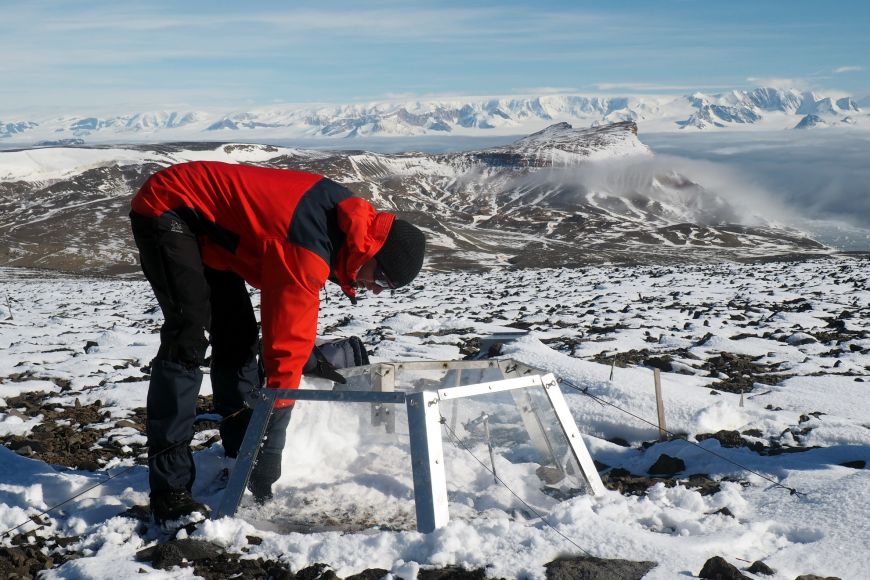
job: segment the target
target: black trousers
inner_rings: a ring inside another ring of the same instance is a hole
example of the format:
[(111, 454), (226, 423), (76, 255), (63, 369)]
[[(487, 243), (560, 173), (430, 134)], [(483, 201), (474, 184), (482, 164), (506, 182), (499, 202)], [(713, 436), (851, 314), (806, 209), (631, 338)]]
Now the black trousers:
[[(130, 217), (134, 238), (140, 254), (141, 267), (153, 290), (164, 316), (159, 350), (153, 362), (147, 401), (146, 431), (149, 451), (149, 481), (152, 495), (172, 490), (191, 490), (195, 477), (195, 468), (189, 444), (193, 436), (197, 401), (202, 379), (202, 366), (209, 341), (204, 336), (208, 330), (212, 349), (211, 377), (215, 411), (226, 417), (245, 410), (220, 424), (220, 432), (226, 456), (233, 457), (237, 455), (252, 412), (244, 407), (242, 390), (261, 387), (257, 367), (258, 326), (244, 281), (236, 273), (213, 270), (203, 265), (196, 237), (185, 222), (170, 211), (154, 219), (131, 212)], [(274, 410), (261, 453), (280, 454), (284, 446), (286, 429), (292, 408)]]

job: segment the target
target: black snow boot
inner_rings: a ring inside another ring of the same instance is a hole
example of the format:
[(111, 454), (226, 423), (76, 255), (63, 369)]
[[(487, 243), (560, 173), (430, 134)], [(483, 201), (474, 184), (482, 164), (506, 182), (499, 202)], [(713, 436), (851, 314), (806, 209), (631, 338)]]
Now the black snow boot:
[(209, 515), (209, 511), (205, 505), (194, 500), (191, 495), (187, 490), (171, 490), (151, 496), (150, 504), (152, 513), (156, 522), (160, 524), (190, 515), (195, 512), (200, 512), (206, 519)]
[(261, 452), (253, 469), (247, 486), (253, 495), (256, 503), (261, 505), (272, 499), (273, 495), (272, 490), (272, 485), (280, 478), (281, 472), (281, 465), (282, 455), (275, 453), (265, 453)]

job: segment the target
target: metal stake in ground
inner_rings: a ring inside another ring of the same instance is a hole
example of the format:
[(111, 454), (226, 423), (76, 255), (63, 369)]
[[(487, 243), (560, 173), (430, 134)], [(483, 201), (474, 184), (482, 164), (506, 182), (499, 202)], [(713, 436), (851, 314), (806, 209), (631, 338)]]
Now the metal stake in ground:
[(660, 369), (655, 368), (654, 371), (654, 379), (657, 410), (659, 431), (659, 439), (662, 441), (667, 440), (667, 430), (665, 418), (664, 405), (662, 396), (661, 375)]

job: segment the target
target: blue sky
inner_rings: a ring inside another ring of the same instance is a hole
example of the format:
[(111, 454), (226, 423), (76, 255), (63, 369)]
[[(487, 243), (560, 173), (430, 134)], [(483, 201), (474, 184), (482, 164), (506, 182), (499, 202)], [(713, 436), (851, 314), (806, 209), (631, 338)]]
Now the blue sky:
[(839, 90), (860, 97), (870, 94), (870, 1), (842, 0), (827, 5), (816, 0), (703, 2), (686, 0), (584, 2), (368, 1), (360, 2), (248, 1), (0, 1), (0, 121), (35, 112), (121, 112), (146, 109), (211, 108), (235, 109), (276, 103), (349, 102), (391, 98), (526, 94), (548, 92), (622, 94), (685, 93), (696, 89), (714, 92), (736, 88), (775, 86)]

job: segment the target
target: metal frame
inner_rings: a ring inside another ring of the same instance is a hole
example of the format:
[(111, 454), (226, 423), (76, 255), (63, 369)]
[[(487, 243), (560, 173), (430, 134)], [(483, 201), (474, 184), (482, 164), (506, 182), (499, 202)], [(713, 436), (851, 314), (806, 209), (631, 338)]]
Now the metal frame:
[(543, 377), (543, 383), (544, 391), (552, 405), (561, 428), (571, 449), (572, 453), (580, 468), (580, 473), (589, 487), (593, 495), (602, 495), (606, 490), (595, 467), (594, 462), (576, 425), (554, 375), (548, 374)]
[[(378, 365), (371, 373), (373, 390), (380, 392), (391, 392), (395, 391), (395, 385), (396, 369), (390, 365)], [(390, 406), (380, 403), (373, 403), (371, 411), (372, 425), (384, 425), (386, 433), (395, 433), (395, 414)]]
[(447, 486), (441, 435), (439, 400), (438, 394), (430, 391), (407, 394), (407, 406), (417, 527), (419, 532), (428, 533), (446, 525), (449, 519)]
[[(275, 389), (260, 389), (260, 399), (255, 406), (240, 448), (239, 454), (218, 508), (213, 513), (211, 519), (219, 519), (226, 516), (233, 516), (237, 510), (242, 498), (273, 411), (275, 400), (287, 397), (286, 391)], [(293, 392), (293, 399), (298, 400), (354, 402), (365, 402), (377, 404), (405, 404), (405, 392), (340, 391), (326, 391), (306, 389), (298, 389)]]
[[(557, 420), (568, 443), (572, 458), (592, 495), (602, 494), (605, 489), (554, 376), (509, 359), (494, 360), (436, 361), (415, 361), (396, 363), (384, 363), (339, 370), (347, 378), (369, 374), (372, 380), (374, 391), (296, 389), (291, 396), (296, 400), (372, 403), (372, 425), (383, 425), (388, 433), (395, 433), (395, 415), (392, 411), (393, 404), (405, 404), (407, 409), (417, 523), (418, 532), (428, 533), (444, 526), (449, 520), (447, 489), (442, 444), (440, 403), (478, 395), (510, 391), (518, 405), (523, 422), (534, 446), (551, 458), (560, 469), (565, 469), (556, 457), (528, 394), (522, 391), (530, 387), (542, 387), (555, 413)], [(235, 515), (242, 498), (277, 397), (287, 397), (286, 391), (262, 389), (244, 438), (236, 464), (219, 506), (212, 515), (212, 520)], [(416, 392), (395, 391), (396, 377), (401, 371), (454, 370), (458, 373), (467, 369), (498, 369), (502, 375), (512, 378), (459, 386), (460, 376), (456, 377), (454, 386)]]

